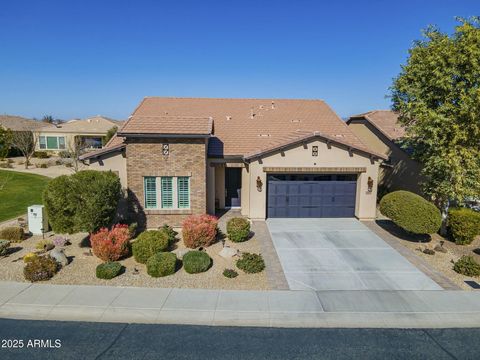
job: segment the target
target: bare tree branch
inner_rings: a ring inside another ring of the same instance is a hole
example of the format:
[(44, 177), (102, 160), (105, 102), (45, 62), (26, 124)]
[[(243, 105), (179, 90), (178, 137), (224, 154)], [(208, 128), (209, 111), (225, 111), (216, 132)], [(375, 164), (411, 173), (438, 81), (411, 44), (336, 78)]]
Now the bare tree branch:
[(14, 131), (12, 135), (12, 145), (16, 148), (21, 151), (25, 159), (25, 169), (28, 169), (28, 165), (30, 164), (30, 160), (35, 150), (38, 140), (38, 136), (30, 131)]

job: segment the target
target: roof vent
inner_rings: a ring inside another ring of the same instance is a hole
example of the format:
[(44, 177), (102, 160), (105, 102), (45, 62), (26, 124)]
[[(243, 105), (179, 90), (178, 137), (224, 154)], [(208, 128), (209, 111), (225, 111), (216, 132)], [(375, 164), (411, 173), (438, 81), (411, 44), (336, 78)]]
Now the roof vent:
[(262, 137), (270, 137), (270, 134), (260, 134), (257, 136)]
[(250, 118), (253, 119), (255, 115), (254, 110), (253, 106), (252, 108), (251, 106), (251, 111)]
[(231, 120), (232, 118), (232, 116), (226, 116), (226, 120)]
[(271, 103), (271, 108), (274, 109), (275, 109), (275, 103), (273, 100)]
[(294, 123), (299, 123), (302, 121), (299, 119), (292, 119), (291, 122)]
[(342, 138), (345, 136), (342, 134), (335, 134), (334, 136), (338, 138)]

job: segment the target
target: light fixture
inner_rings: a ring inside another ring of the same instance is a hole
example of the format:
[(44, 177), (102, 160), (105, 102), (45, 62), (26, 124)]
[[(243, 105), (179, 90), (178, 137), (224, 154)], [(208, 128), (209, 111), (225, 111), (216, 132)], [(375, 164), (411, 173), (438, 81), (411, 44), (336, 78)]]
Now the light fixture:
[(263, 183), (259, 175), (256, 180), (257, 190), (257, 191), (261, 192), (262, 190)]
[(370, 177), (368, 177), (367, 183), (368, 189), (368, 191), (370, 194), (373, 190), (374, 180)]

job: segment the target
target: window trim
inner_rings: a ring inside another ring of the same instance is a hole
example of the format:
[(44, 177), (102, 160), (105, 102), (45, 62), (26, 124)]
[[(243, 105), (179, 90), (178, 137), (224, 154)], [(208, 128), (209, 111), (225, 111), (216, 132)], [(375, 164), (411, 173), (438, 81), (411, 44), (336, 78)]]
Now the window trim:
[[(156, 210), (169, 212), (170, 211), (186, 211), (191, 210), (191, 176), (143, 176), (143, 200), (145, 210)], [(148, 178), (155, 178), (155, 197), (156, 203), (155, 207), (147, 207), (146, 180)], [(180, 179), (184, 179), (185, 177), (187, 180), (188, 207), (184, 207), (186, 206), (180, 207), (179, 204), (179, 186), (178, 186)], [(165, 206), (163, 197), (164, 197), (165, 190), (163, 188), (163, 184), (165, 180), (161, 179), (170, 179), (171, 183), (170, 182), (171, 190), (170, 189), (171, 197), (171, 206)]]

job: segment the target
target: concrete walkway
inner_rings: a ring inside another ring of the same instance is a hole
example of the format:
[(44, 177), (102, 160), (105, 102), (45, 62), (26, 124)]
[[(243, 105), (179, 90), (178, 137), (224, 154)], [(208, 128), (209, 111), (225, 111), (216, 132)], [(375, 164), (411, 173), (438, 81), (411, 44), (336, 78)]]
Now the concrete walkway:
[(77, 286), (0, 282), (0, 317), (19, 319), (143, 323), (158, 323), (208, 325), (290, 327), (438, 328), (453, 327), (480, 327), (480, 292), (446, 291), (243, 291), (154, 288), (127, 288), (104, 286)]
[(417, 268), (371, 230), (359, 221), (353, 218), (329, 219), (268, 219), (267, 223), (275, 247), (288, 283), (291, 290), (443, 290), (440, 286)]

